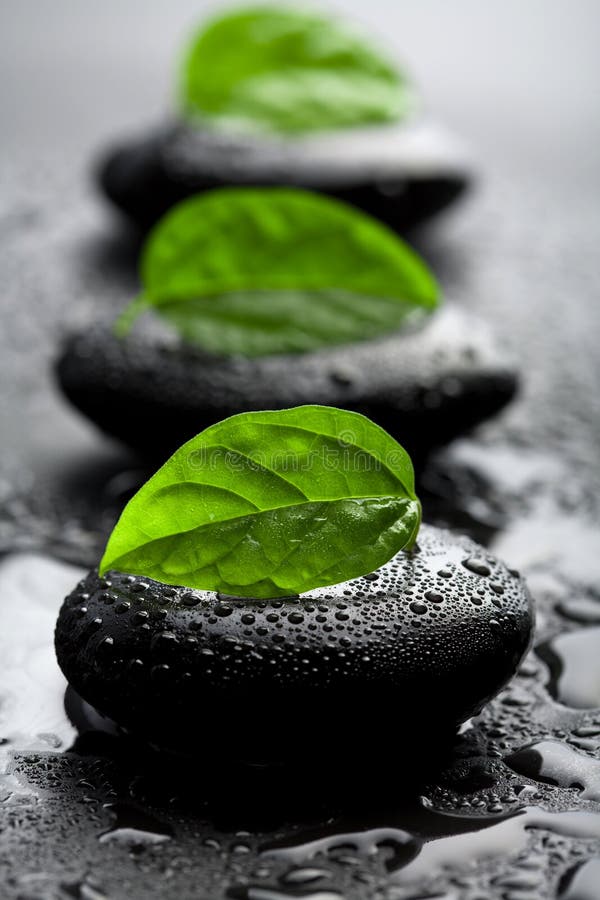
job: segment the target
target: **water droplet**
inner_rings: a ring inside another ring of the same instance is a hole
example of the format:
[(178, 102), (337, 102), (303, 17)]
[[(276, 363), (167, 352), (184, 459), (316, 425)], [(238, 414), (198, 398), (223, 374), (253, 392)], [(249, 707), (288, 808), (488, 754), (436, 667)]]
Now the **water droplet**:
[(584, 755), (560, 742), (547, 740), (533, 744), (511, 754), (505, 758), (506, 764), (516, 772), (536, 780), (566, 788), (574, 787), (581, 791), (582, 799), (600, 801), (600, 761)]
[(102, 833), (98, 838), (101, 843), (114, 842), (123, 844), (134, 850), (143, 849), (144, 846), (160, 844), (171, 839), (173, 833), (170, 826), (138, 808), (124, 803), (118, 803), (111, 806), (116, 818), (115, 824), (108, 830)]
[(233, 608), (226, 604), (221, 602), (214, 605), (213, 610), (216, 615), (220, 617), (228, 617), (233, 612)]
[(281, 881), (285, 883), (300, 885), (309, 884), (321, 879), (330, 877), (330, 873), (324, 869), (305, 867), (299, 867), (289, 871), (282, 876)]
[(421, 601), (413, 601), (410, 605), (411, 611), (416, 614), (422, 614), (426, 613), (428, 608), (426, 604)]
[(491, 574), (491, 570), (484, 560), (476, 557), (470, 557), (462, 561), (464, 567), (475, 574), (486, 577)]

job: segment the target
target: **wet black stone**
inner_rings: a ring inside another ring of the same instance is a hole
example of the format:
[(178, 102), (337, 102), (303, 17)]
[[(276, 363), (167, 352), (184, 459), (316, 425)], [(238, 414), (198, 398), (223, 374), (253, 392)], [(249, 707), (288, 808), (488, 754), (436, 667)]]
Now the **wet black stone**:
[(405, 230), (427, 219), (445, 208), (463, 193), (471, 178), (468, 167), (447, 137), (427, 124), (410, 124), (349, 134), (343, 131), (327, 137), (295, 138), (291, 140), (243, 137), (189, 128), (182, 124), (169, 125), (158, 131), (120, 144), (108, 152), (98, 167), (98, 181), (104, 193), (120, 211), (144, 229), (151, 226), (172, 206), (186, 197), (205, 190), (230, 185), (293, 185), (326, 193), (360, 208), (398, 230)]
[[(393, 335), (380, 339), (311, 353), (250, 359), (213, 357), (182, 345), (173, 346), (142, 333), (120, 341), (108, 327), (98, 326), (76, 334), (67, 339), (56, 365), (57, 381), (72, 404), (105, 431), (147, 455), (159, 457), (171, 452), (204, 428), (232, 414), (253, 410), (284, 408), (313, 402), (362, 412), (385, 428), (413, 454), (446, 442), (499, 411), (514, 395), (518, 381), (514, 368), (492, 340), (486, 328), (474, 318), (447, 307), (436, 313), (420, 331)], [(353, 374), (349, 383), (341, 384), (330, 376), (338, 370)]]
[[(158, 617), (158, 602), (138, 594), (151, 628), (140, 628), (137, 611), (118, 616), (101, 602), (99, 576), (92, 571), (63, 604), (57, 623), (55, 642), (59, 664), (75, 690), (92, 706), (127, 729), (160, 746), (194, 753), (209, 739), (213, 750), (249, 758), (292, 757), (320, 746), (377, 754), (382, 743), (447, 733), (482, 707), (513, 675), (529, 643), (534, 618), (525, 582), (514, 579), (500, 561), (490, 562), (495, 580), (507, 586), (500, 611), (487, 589), (478, 608), (470, 602), (471, 591), (482, 579), (459, 565), (462, 559), (480, 549), (469, 539), (423, 525), (416, 551), (400, 554), (380, 569), (376, 593), (371, 580), (363, 578), (300, 595), (290, 616), (281, 615), (273, 625), (272, 601), (235, 600), (227, 617), (212, 616), (218, 597), (213, 592), (197, 591), (198, 603), (193, 609), (166, 597), (162, 605), (168, 615)], [(443, 608), (423, 602), (441, 564), (457, 567)], [(88, 593), (88, 618), (103, 608), (103, 626), (91, 633), (75, 614), (72, 600), (82, 592)], [(115, 593), (130, 598), (133, 585), (119, 572), (110, 573)], [(339, 601), (351, 602), (352, 617), (339, 618)], [(142, 661), (135, 682), (127, 675), (133, 661)], [(151, 583), (159, 597), (163, 585)]]

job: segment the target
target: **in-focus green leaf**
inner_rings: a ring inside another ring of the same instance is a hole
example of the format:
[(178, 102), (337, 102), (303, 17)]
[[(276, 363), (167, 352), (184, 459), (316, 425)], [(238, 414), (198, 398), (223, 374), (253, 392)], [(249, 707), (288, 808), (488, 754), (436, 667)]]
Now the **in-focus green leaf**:
[(412, 110), (414, 103), (412, 92), (403, 76), (371, 47), (334, 19), (293, 8), (261, 6), (230, 11), (206, 24), (194, 38), (184, 62), (181, 89), (181, 103), (185, 114), (203, 121), (246, 130), (298, 133), (399, 120)]
[(414, 474), (409, 456), (393, 438), (363, 415), (329, 407), (307, 406), (287, 410), (243, 413), (210, 427), (181, 447), (128, 503), (110, 538), (100, 566), (100, 574), (112, 569), (151, 578), (164, 583), (258, 598), (285, 596), (354, 578), (377, 569), (402, 549), (413, 546), (421, 520), (421, 507), (414, 491)]
[(325, 346), (370, 338), (397, 328), (437, 306), (438, 287), (423, 261), (387, 227), (352, 207), (325, 196), (293, 188), (223, 188), (185, 200), (167, 214), (150, 234), (141, 257), (142, 296), (122, 315), (118, 329), (123, 335), (141, 310), (152, 308), (176, 327), (182, 337), (214, 353), (252, 356), (313, 350)]

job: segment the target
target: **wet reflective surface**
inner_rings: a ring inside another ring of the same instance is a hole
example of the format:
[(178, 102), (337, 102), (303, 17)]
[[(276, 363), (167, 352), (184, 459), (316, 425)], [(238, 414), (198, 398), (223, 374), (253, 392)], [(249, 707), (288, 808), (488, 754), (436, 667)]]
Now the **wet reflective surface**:
[[(104, 108), (83, 91), (60, 123), (65, 138), (52, 149), (30, 139), (4, 160), (0, 228), (4, 317), (1, 341), (0, 578), (0, 893), (11, 900), (152, 900), (156, 898), (275, 900), (416, 900), (530, 900), (596, 898), (600, 839), (597, 763), (600, 756), (600, 693), (598, 689), (600, 598), (598, 446), (600, 437), (597, 246), (600, 221), (596, 199), (600, 182), (585, 153), (597, 145), (592, 117), (585, 140), (570, 100), (553, 90), (569, 116), (548, 116), (560, 126), (496, 127), (499, 105), (468, 106), (470, 93), (454, 103), (481, 142), (481, 185), (462, 208), (414, 240), (440, 276), (449, 304), (482, 317), (518, 358), (524, 390), (502, 416), (424, 461), (419, 478), (428, 521), (468, 533), (525, 575), (539, 607), (536, 644), (511, 684), (451, 743), (433, 740), (417, 764), (405, 762), (413, 738), (398, 721), (397, 738), (380, 749), (380, 765), (331, 758), (315, 733), (313, 758), (292, 769), (229, 764), (210, 755), (210, 739), (194, 763), (140, 747), (66, 690), (51, 648), (55, 614), (82, 571), (95, 564), (117, 512), (146, 474), (141, 460), (106, 439), (66, 407), (52, 383), (51, 363), (62, 334), (93, 319), (110, 320), (135, 291), (135, 239), (107, 218), (86, 185), (83, 161), (135, 111), (108, 72), (115, 108)], [(58, 64), (36, 45), (35, 53), (15, 43), (47, 81)], [(440, 78), (454, 91), (456, 48), (435, 46), (449, 67)], [(558, 29), (555, 12), (545, 20), (548, 30), (574, 43), (569, 28)], [(465, 5), (470, 27), (482, 29), (476, 6)], [(518, 34), (499, 31), (500, 48), (513, 46)], [(32, 136), (33, 113), (23, 122), (21, 134)], [(23, 109), (32, 110), (32, 98), (23, 87)], [(544, 72), (534, 46), (526, 54)], [(525, 146), (537, 127), (540, 142)], [(104, 48), (98, 72), (107, 71)], [(538, 109), (534, 90), (529, 113)]]
[[(119, 258), (91, 203), (81, 194), (56, 212), (56, 187), (36, 196), (36, 216), (26, 216), (16, 199), (5, 223), (12, 293), (12, 335), (6, 335), (1, 362), (9, 389), (3, 410), (2, 599), (2, 869), (6, 896), (17, 898), (225, 897), (255, 900), (358, 898), (541, 898), (574, 894), (600, 844), (597, 762), (600, 752), (600, 699), (597, 688), (598, 577), (596, 444), (599, 428), (596, 396), (598, 309), (593, 301), (586, 243), (597, 224), (591, 210), (568, 220), (577, 224), (578, 250), (551, 224), (529, 258), (518, 249), (542, 214), (528, 212), (515, 194), (492, 184), (447, 232), (423, 238), (423, 250), (438, 260), (450, 302), (483, 313), (522, 360), (525, 390), (502, 417), (422, 463), (420, 481), (428, 519), (470, 534), (524, 574), (539, 605), (536, 647), (502, 695), (466, 726), (453, 747), (433, 742), (418, 768), (407, 762), (402, 748), (412, 740), (398, 720), (398, 741), (381, 748), (381, 767), (330, 759), (315, 734), (315, 759), (291, 770), (229, 765), (203, 754), (192, 766), (135, 745), (75, 697), (67, 695), (51, 649), (55, 612), (84, 569), (94, 564), (116, 513), (145, 475), (143, 462), (97, 435), (64, 406), (47, 374), (56, 338), (73, 318), (112, 316), (134, 279), (125, 241)], [(550, 327), (549, 304), (556, 320), (573, 277), (580, 282), (579, 303), (559, 327)], [(524, 290), (546, 269), (542, 290)], [(506, 204), (514, 211), (510, 229), (503, 225)]]

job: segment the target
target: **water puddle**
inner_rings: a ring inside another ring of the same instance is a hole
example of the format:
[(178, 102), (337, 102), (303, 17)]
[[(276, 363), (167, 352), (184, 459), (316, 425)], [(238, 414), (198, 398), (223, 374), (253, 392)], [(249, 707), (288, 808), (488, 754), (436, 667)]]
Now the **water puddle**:
[(574, 489), (571, 473), (566, 465), (556, 457), (528, 449), (506, 445), (482, 446), (469, 439), (456, 441), (449, 451), (446, 460), (473, 473), (480, 481), (481, 489), (475, 499), (480, 504), (487, 502), (488, 506), (501, 506), (505, 517), (502, 527), (491, 535), (490, 549), (502, 559), (510, 560), (510, 565), (524, 572), (528, 578), (540, 573), (546, 578), (550, 572), (559, 574), (562, 582), (587, 588), (595, 588), (600, 581), (600, 556), (598, 552), (597, 523), (587, 497), (569, 493), (569, 488)]
[[(410, 823), (410, 831), (393, 828), (382, 828), (363, 831), (331, 834), (301, 842), (268, 846), (259, 854), (264, 861), (286, 863), (291, 867), (285, 877), (289, 881), (291, 874), (319, 864), (353, 865), (380, 856), (380, 868), (387, 872), (389, 885), (409, 885), (415, 882), (427, 883), (444, 873), (472, 868), (474, 864), (516, 856), (528, 848), (531, 830), (542, 829), (563, 837), (582, 840), (600, 840), (600, 814), (580, 811), (564, 812), (548, 812), (536, 807), (527, 807), (504, 816), (479, 818), (445, 814), (423, 808), (418, 820)], [(540, 875), (532, 870), (514, 874), (513, 880), (518, 878), (520, 886), (532, 888), (540, 885)], [(249, 898), (290, 896), (258, 885), (254, 890), (264, 892), (242, 895)]]
[(553, 813), (544, 811), (535, 807), (528, 807), (488, 828), (466, 834), (454, 835), (427, 843), (414, 861), (394, 875), (393, 879), (397, 884), (430, 877), (432, 873), (469, 866), (474, 862), (513, 856), (527, 848), (529, 833), (532, 829), (542, 829), (567, 838), (585, 840), (600, 840), (600, 814), (580, 811)]
[(70, 746), (77, 732), (64, 712), (63, 700), (66, 684), (55, 658), (53, 636), (57, 613), (64, 598), (72, 589), (83, 573), (81, 569), (34, 554), (19, 554), (0, 560), (0, 632), (2, 636), (2, 652), (0, 656), (0, 736), (11, 749), (60, 750)]
[[(14, 771), (14, 762), (8, 753), (2, 752), (0, 755), (0, 804), (9, 806), (25, 803), (33, 803), (39, 795), (39, 792), (24, 779), (20, 778)], [(0, 747), (0, 751), (4, 748)]]
[(516, 772), (532, 779), (568, 788), (578, 788), (582, 799), (600, 802), (600, 760), (582, 754), (562, 743), (548, 740), (535, 743), (516, 752), (505, 758), (506, 764)]
[(272, 848), (263, 851), (262, 857), (268, 859), (283, 860), (294, 865), (304, 865), (320, 858), (342, 861), (350, 855), (373, 857), (383, 853), (385, 857), (384, 867), (388, 871), (393, 871), (403, 865), (420, 851), (420, 844), (410, 833), (394, 828), (380, 828), (359, 832), (338, 833), (293, 847)]
[(590, 627), (583, 630), (579, 630), (560, 635), (537, 648), (537, 653), (549, 665), (551, 677), (548, 687), (555, 698), (565, 705), (579, 709), (586, 709), (600, 707), (600, 627)]
[(294, 892), (292, 893), (275, 888), (262, 887), (258, 886), (248, 886), (250, 887), (234, 888), (227, 892), (227, 897), (233, 900), (344, 900), (344, 896), (336, 891), (320, 890), (300, 893)]
[(99, 836), (100, 843), (116, 843), (124, 846), (132, 852), (139, 852), (146, 847), (163, 843), (170, 840), (173, 836), (173, 830), (168, 824), (161, 821), (146, 811), (126, 803), (115, 803), (110, 807), (116, 818), (114, 825)]
[[(304, 829), (285, 839), (278, 837), (286, 831), (261, 830), (249, 841), (245, 857), (231, 849), (230, 858), (257, 862), (269, 869), (269, 876), (259, 880), (249, 875), (247, 882), (231, 887), (229, 897), (240, 900), (343, 900), (344, 894), (336, 875), (342, 870), (372, 878), (374, 873), (401, 896), (415, 884), (428, 886), (447, 873), (473, 868), (473, 862), (500, 861), (517, 856), (530, 846), (531, 831), (540, 829), (573, 839), (600, 840), (600, 814), (585, 812), (549, 813), (534, 807), (503, 815), (472, 816), (438, 812), (423, 805), (415, 796), (407, 801), (386, 795), (387, 814), (374, 802), (356, 818), (310, 816), (291, 820)], [(53, 646), (54, 621), (61, 602), (83, 573), (80, 569), (27, 552), (0, 560), (0, 630), (4, 650), (0, 654), (0, 735), (7, 749), (61, 751), (71, 747), (78, 733), (71, 720), (83, 730), (101, 731), (104, 723), (78, 699), (67, 696), (71, 719), (64, 709), (66, 683), (56, 663)], [(575, 706), (600, 706), (600, 628), (592, 628), (557, 637), (544, 657), (552, 656), (556, 697)], [(577, 786), (583, 799), (600, 800), (600, 763), (557, 741), (542, 741), (514, 753), (507, 761), (519, 774), (567, 787)], [(128, 859), (156, 847), (185, 845), (177, 824), (177, 841), (170, 809), (163, 820), (147, 810), (142, 790), (140, 797), (129, 793), (126, 801), (109, 805), (116, 819), (112, 827), (97, 836), (104, 853), (117, 853)], [(242, 801), (232, 779), (230, 786), (232, 817), (246, 801), (249, 809), (274, 802), (276, 796), (290, 812), (290, 785), (283, 772), (279, 779), (266, 773), (262, 792), (249, 787)], [(0, 782), (4, 799), (23, 791), (7, 767)], [(537, 884), (541, 876), (534, 870), (510, 875), (524, 889)], [(586, 876), (583, 867), (575, 873), (567, 890), (575, 890)], [(595, 729), (580, 727), (578, 739), (585, 742), (597, 736)], [(96, 900), (95, 888), (86, 886), (79, 895)], [(135, 757), (134, 774), (146, 773), (140, 759)], [(431, 891), (424, 896), (449, 898), (453, 894)], [(198, 802), (207, 798), (205, 785), (198, 789)], [(253, 847), (257, 840), (263, 841), (258, 858)], [(129, 761), (123, 757), (121, 771), (128, 772)], [(309, 831), (308, 823), (329, 822)], [(195, 841), (201, 846), (203, 824)], [(566, 893), (567, 900), (574, 900), (579, 895)], [(150, 765), (147, 775), (151, 780), (154, 770)], [(276, 832), (278, 840), (268, 839)]]
[(571, 872), (565, 880), (565, 884), (559, 895), (560, 900), (598, 900), (600, 892), (600, 858), (593, 858), (584, 863)]
[(580, 598), (570, 598), (560, 602), (557, 606), (558, 611), (564, 616), (572, 621), (584, 624), (600, 624), (600, 601), (585, 596)]

